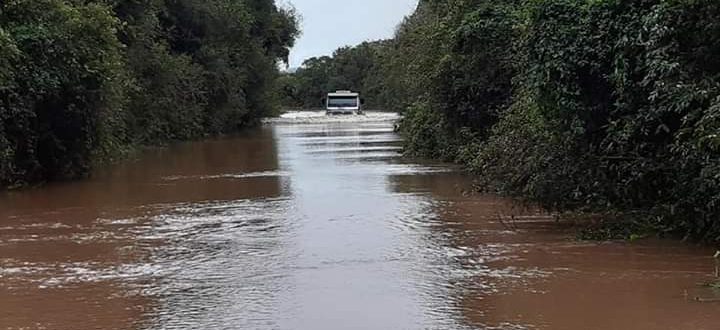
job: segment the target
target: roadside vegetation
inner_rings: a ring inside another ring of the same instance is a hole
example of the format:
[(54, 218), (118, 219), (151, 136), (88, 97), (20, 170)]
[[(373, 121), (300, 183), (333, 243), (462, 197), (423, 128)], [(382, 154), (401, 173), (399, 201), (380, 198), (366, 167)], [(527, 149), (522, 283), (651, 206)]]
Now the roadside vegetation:
[(294, 12), (277, 7), (273, 0), (91, 0), (9, 0), (0, 2), (0, 186), (9, 187), (53, 180), (70, 179), (85, 176), (94, 164), (117, 157), (134, 146), (164, 143), (232, 132), (257, 122), (259, 118), (274, 111), (274, 83), (279, 73), (277, 67), (278, 61), (285, 61), (299, 31)]
[[(401, 127), (409, 154), (460, 162), (477, 174), (480, 187), (533, 202), (555, 212), (585, 212), (604, 215), (615, 224), (588, 232), (587, 237), (641, 237), (649, 232), (720, 243), (720, 20), (720, 2), (709, 0), (688, 1), (634, 0), (526, 0), (504, 1), (474, 0), (421, 0), (416, 12), (400, 25), (394, 39), (376, 43), (381, 46), (374, 54), (375, 62), (362, 80), (373, 84), (371, 89), (363, 84), (347, 84), (342, 87), (383, 91), (383, 97), (365, 96), (381, 107), (405, 113)], [(324, 73), (337, 64), (316, 66), (312, 61), (297, 72), (297, 80), (309, 75), (308, 71)], [(334, 63), (336, 56), (323, 61)]]

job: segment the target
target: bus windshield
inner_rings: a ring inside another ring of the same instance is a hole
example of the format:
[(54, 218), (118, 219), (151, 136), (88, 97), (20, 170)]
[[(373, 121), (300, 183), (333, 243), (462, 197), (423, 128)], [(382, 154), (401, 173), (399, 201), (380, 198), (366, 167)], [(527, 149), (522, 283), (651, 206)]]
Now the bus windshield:
[(354, 108), (358, 107), (358, 96), (334, 96), (328, 98), (328, 107), (333, 108)]

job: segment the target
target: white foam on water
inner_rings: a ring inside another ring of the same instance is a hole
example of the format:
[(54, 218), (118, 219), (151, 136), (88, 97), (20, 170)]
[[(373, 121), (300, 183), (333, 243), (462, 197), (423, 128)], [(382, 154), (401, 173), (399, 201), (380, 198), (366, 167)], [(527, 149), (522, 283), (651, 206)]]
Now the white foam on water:
[(263, 172), (241, 173), (230, 173), (214, 175), (181, 176), (169, 176), (161, 178), (164, 181), (170, 181), (193, 180), (205, 180), (228, 179), (245, 179), (254, 178), (277, 177), (285, 177), (290, 175), (290, 173), (283, 171), (261, 171)]
[(399, 151), (404, 148), (397, 146), (374, 146), (372, 147), (343, 147), (320, 149), (311, 149), (305, 153), (311, 154), (336, 153), (365, 153), (375, 151)]
[(328, 115), (323, 111), (291, 111), (283, 114), (277, 118), (268, 118), (264, 120), (264, 123), (282, 124), (309, 124), (332, 123), (360, 123), (383, 122), (394, 122), (400, 120), (402, 115), (392, 112), (386, 112), (368, 111), (361, 115)]

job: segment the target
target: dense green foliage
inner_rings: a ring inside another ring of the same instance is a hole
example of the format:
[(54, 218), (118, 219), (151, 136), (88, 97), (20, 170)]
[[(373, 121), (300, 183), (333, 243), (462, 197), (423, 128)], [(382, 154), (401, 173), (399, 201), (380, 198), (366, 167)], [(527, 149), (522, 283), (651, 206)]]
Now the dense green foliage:
[(709, 0), (628, 0), (532, 0), (520, 1), (456, 0), (447, 1), (422, 0), (415, 14), (404, 22), (391, 46), (385, 67), (385, 88), (397, 98), (389, 106), (406, 112), (402, 127), (409, 153), (463, 162), (478, 174), (483, 187), (537, 202), (551, 210), (599, 212), (617, 216), (635, 230), (649, 230), (686, 235), (701, 240), (720, 242), (720, 21), (720, 3)]
[(130, 145), (153, 144), (230, 132), (253, 123), (273, 110), (271, 102), (278, 61), (285, 60), (298, 32), (294, 13), (276, 6), (273, 0), (8, 0), (0, 3), (0, 186), (78, 177), (86, 174), (94, 162), (113, 157)]
[(82, 174), (86, 172), (93, 154), (116, 128), (108, 118), (115, 116), (116, 104), (122, 106), (122, 96), (117, 94), (123, 87), (123, 65), (122, 46), (115, 36), (119, 22), (108, 7), (98, 4), (71, 4), (65, 1), (49, 0), (13, 0), (0, 3), (2, 66), (0, 89), (0, 151), (0, 183), (11, 184), (20, 180), (35, 181)]
[(408, 18), (400, 28), (394, 43), (393, 61), (388, 64), (388, 89), (400, 97), (391, 107), (405, 111), (406, 118), (404, 128), (408, 140), (407, 147), (409, 153), (469, 163), (477, 153), (477, 142), (486, 138), (490, 129), (509, 106), (515, 69), (513, 63), (515, 59), (514, 38), (516, 34), (515, 28), (519, 23), (515, 11), (516, 1), (497, 2), (472, 0), (454, 0), (450, 1), (422, 1), (414, 15)]

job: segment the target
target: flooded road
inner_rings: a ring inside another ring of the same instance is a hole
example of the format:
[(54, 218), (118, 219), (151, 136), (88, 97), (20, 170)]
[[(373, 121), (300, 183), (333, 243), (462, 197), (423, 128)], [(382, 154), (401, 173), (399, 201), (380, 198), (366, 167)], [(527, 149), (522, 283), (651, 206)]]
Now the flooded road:
[(675, 242), (598, 243), (576, 242), (571, 231), (538, 210), (525, 209), (501, 198), (471, 194), (471, 179), (448, 165), (401, 159), (399, 137), (392, 131), (397, 115), (372, 113), (364, 117), (320, 117), (294, 113), (234, 138), (192, 143), (144, 152), (135, 159), (110, 167), (83, 181), (0, 195), (0, 329), (570, 329), (720, 329), (720, 304), (694, 302), (694, 296), (714, 298), (715, 292), (698, 288), (697, 283), (710, 280), (713, 268), (712, 251)]

